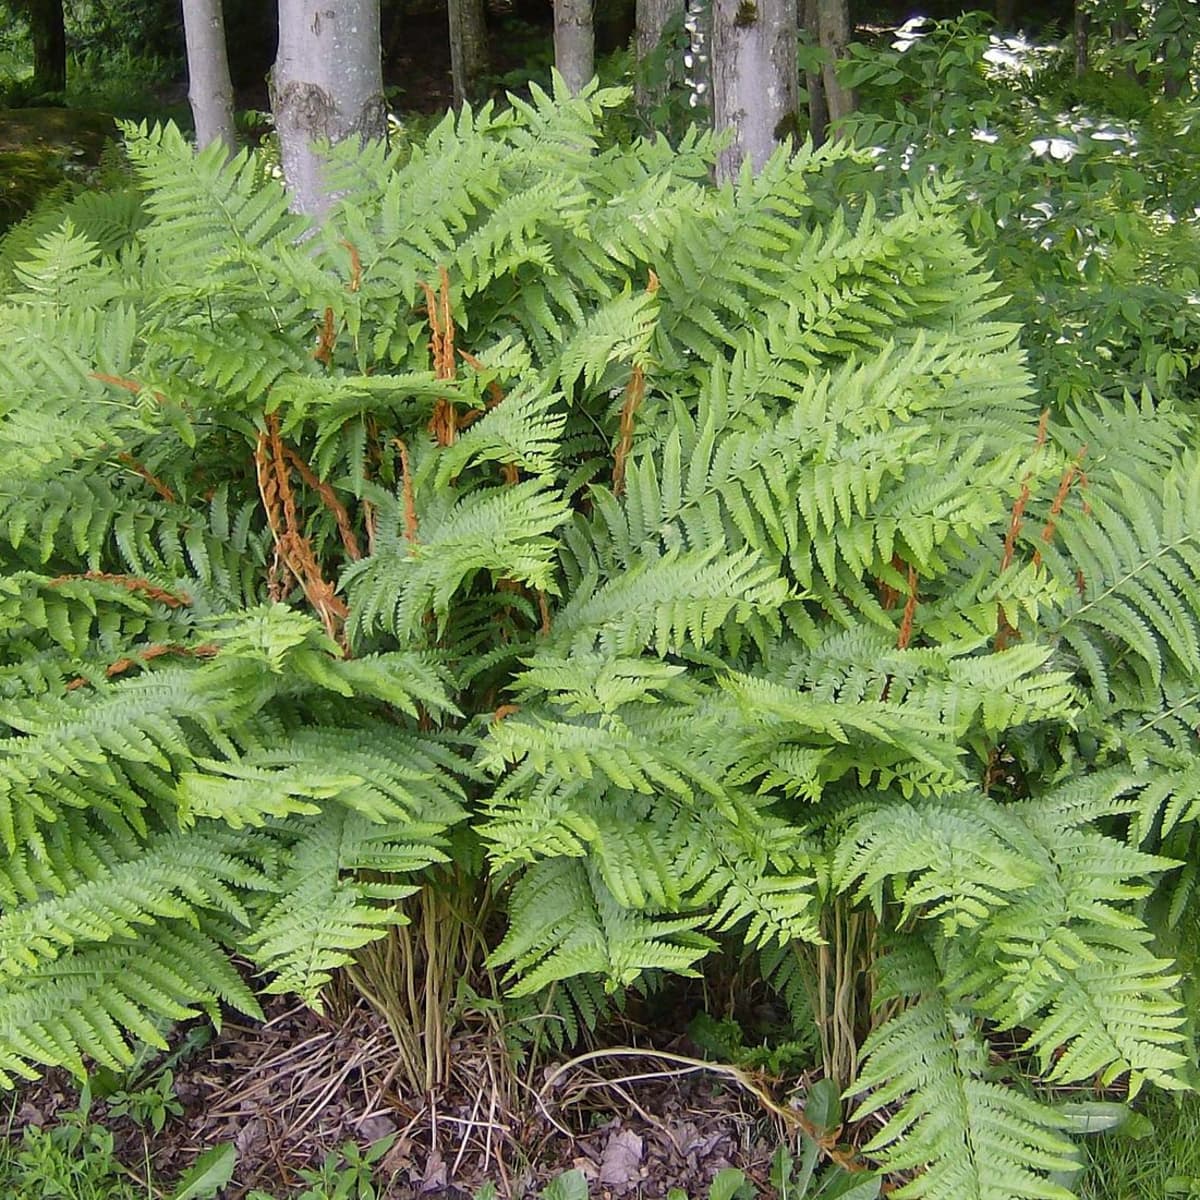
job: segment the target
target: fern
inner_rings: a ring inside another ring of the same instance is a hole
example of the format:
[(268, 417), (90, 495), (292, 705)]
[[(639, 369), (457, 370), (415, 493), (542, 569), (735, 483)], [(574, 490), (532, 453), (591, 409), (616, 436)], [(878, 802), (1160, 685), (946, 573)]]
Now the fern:
[(864, 1149), (893, 1171), (920, 1169), (915, 1178), (895, 1192), (899, 1197), (986, 1200), (1068, 1200), (1072, 1193), (1047, 1179), (1048, 1172), (1071, 1170), (1070, 1143), (1063, 1134), (1068, 1122), (1043, 1105), (1004, 1085), (989, 1066), (986, 1044), (972, 1015), (945, 995), (933, 955), (919, 938), (912, 937), (894, 947), (883, 960), (881, 997), (904, 999), (907, 1006), (875, 1032), (864, 1046), (866, 1060), (859, 1084), (876, 1089), (853, 1115), (859, 1120), (899, 1101), (901, 1105)]
[(337, 206), (313, 231), (253, 155), (195, 154), (173, 128), (125, 128), (138, 193), (70, 202), (25, 250), (0, 314), (0, 831), (10, 860), (0, 872), (0, 1082), (55, 1064), (121, 1063), (159, 1018), (256, 1003), (233, 963), (250, 958), (261, 992), (294, 992), (312, 1005), (343, 966), (359, 972), (448, 858), (499, 911), (478, 922), (517, 1019), (564, 1047), (625, 993), (667, 973), (696, 974), (713, 947), (731, 939), (754, 951), (796, 1012), (816, 1017), (795, 966), (844, 914), (897, 939), (882, 968), (888, 1018), (864, 1046), (860, 1109), (883, 1123), (867, 1152), (903, 1176), (901, 1196), (1052, 1196), (1069, 1148), (1039, 1089), (1099, 1077), (1112, 1087), (1178, 1086), (1187, 1057), (1178, 975), (1155, 934), (1189, 909), (1198, 803), (1194, 730), (1200, 722), (1200, 474), (1193, 411), (1144, 398), (1098, 399), (1043, 417), (1000, 297), (959, 231), (955, 185), (929, 179), (879, 210), (863, 198), (830, 205), (830, 178), (862, 157), (843, 143), (777, 155), (758, 177), (712, 188), (713, 139), (608, 147), (600, 131), (620, 92), (551, 97), (534, 88), (530, 100), (447, 116), (409, 156), (374, 145), (333, 151)]

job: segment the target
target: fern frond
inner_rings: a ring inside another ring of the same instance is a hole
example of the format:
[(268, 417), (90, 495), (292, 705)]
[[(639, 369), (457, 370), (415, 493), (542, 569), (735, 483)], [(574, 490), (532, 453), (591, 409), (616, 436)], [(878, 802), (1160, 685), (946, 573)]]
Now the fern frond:
[(129, 1035), (164, 1050), (168, 1048), (154, 1019), (184, 1020), (204, 1012), (218, 1023), (222, 1001), (259, 1020), (263, 1016), (256, 1000), (231, 965), (224, 950), (207, 933), (182, 921), (165, 921), (141, 932), (135, 941), (78, 949), (0, 986), (0, 1085), (11, 1088), (17, 1078), (37, 1079), (37, 1066), (63, 1066), (81, 1079), (86, 1076), (84, 1056), (119, 1070), (135, 1061)]
[(883, 1127), (862, 1150), (891, 1171), (917, 1171), (916, 1177), (893, 1193), (903, 1200), (1070, 1200), (1071, 1192), (1047, 1178), (1050, 1172), (1072, 1170), (1071, 1144), (1063, 1134), (1068, 1122), (1047, 1106), (1001, 1083), (989, 1063), (987, 1046), (972, 1015), (947, 997), (933, 955), (918, 937), (908, 937), (890, 950), (882, 962), (880, 997), (903, 1000), (907, 1005), (872, 1034), (863, 1047), (864, 1062), (854, 1089), (870, 1091), (853, 1115), (856, 1121), (882, 1111), (887, 1113)]

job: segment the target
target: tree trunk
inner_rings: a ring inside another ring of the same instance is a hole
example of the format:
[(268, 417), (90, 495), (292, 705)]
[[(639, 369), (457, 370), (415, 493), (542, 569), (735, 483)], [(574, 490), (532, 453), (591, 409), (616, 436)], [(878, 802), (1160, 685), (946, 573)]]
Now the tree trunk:
[[(809, 98), (810, 135), (814, 146), (819, 147), (826, 141), (828, 133), (829, 112), (825, 94), (822, 70), (805, 70), (805, 85)], [(803, 0), (803, 24), (808, 36), (808, 42), (812, 45), (820, 45), (819, 0)]]
[(660, 49), (665, 31), (673, 21), (682, 20), (685, 10), (685, 0), (638, 0), (636, 14), (636, 42), (637, 70), (635, 82), (635, 99), (637, 110), (645, 121), (650, 122), (654, 112), (666, 99), (671, 89), (682, 77), (681, 64), (671, 55), (656, 54)]
[(715, 129), (733, 131), (734, 141), (719, 157), (717, 168), (718, 180), (733, 178), (747, 161), (758, 172), (782, 139), (795, 133), (798, 107), (797, 56), (798, 35), (796, 0), (714, 0), (712, 40), (713, 110)]
[(592, 18), (592, 0), (554, 0), (554, 43), (555, 65), (571, 94), (577, 94), (594, 76), (594, 32)]
[(183, 0), (183, 9), (189, 85), (188, 95), (194, 121), (197, 148), (202, 149), (213, 141), (222, 141), (231, 155), (237, 149), (234, 128), (233, 93), (229, 68), (221, 0)]
[(838, 80), (835, 68), (844, 56), (846, 47), (850, 39), (850, 27), (847, 0), (817, 0), (820, 41), (826, 59), (822, 71), (823, 90), (827, 111), (828, 121), (831, 125), (852, 114), (857, 108), (857, 97), (853, 89), (844, 86)]
[(386, 137), (387, 113), (382, 84), (379, 13), (379, 0), (279, 0), (279, 48), (270, 83), (271, 97), (285, 178), (295, 210), (320, 216), (333, 200), (324, 179), (323, 143), (335, 143), (355, 135), (364, 140)]
[(479, 79), (488, 67), (488, 40), (483, 0), (449, 0), (448, 5), (452, 79), (455, 105), (460, 106), (475, 99)]
[(29, 19), (34, 61), (33, 87), (37, 93), (62, 92), (66, 86), (66, 38), (63, 0), (27, 0), (25, 7)]
[(997, 27), (1003, 31), (1012, 31), (1015, 27), (1016, 0), (995, 0), (995, 14)]
[(1081, 77), (1087, 73), (1089, 64), (1088, 42), (1089, 26), (1088, 13), (1081, 0), (1075, 0), (1073, 19), (1074, 60), (1075, 73), (1077, 77)]

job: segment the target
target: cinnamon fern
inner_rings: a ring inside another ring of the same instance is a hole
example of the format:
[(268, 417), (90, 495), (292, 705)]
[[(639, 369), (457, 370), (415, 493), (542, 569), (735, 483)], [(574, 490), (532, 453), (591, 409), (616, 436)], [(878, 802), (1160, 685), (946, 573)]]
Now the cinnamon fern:
[[(1179, 1086), (1189, 1057), (1176, 970), (1148, 923), (1165, 888), (1181, 913), (1191, 893), (1173, 877), (1200, 815), (1200, 482), (1195, 412), (1125, 397), (1043, 415), (994, 286), (960, 234), (955, 185), (930, 178), (884, 211), (850, 199), (830, 218), (809, 189), (852, 148), (781, 150), (757, 177), (712, 187), (713, 143), (607, 145), (600, 126), (621, 93), (596, 90), (449, 116), (409, 155), (378, 146), (335, 151), (337, 208), (313, 231), (251, 153), (194, 152), (173, 126), (125, 128), (138, 196), (73, 204), (20, 259), (0, 319), (0, 1083), (55, 1065), (121, 1064), (169, 1018), (258, 1009), (257, 995), (288, 991), (317, 1006), (331, 976), (408, 918), (407, 898), (446, 868), (487, 875), (505, 921), (489, 959), (517, 1006), (559, 1005), (569, 1033), (651, 972), (693, 973), (729, 937), (773, 955), (818, 943), (831, 905), (869, 913), (891, 940), (878, 970), (885, 1007), (850, 1086), (860, 1115), (879, 1114), (866, 1154), (902, 1176), (899, 1195), (949, 1199), (1059, 1196), (1070, 1147), (1048, 1088), (1097, 1078), (1110, 1087)], [(1020, 1047), (1002, 1066), (988, 1043)]]

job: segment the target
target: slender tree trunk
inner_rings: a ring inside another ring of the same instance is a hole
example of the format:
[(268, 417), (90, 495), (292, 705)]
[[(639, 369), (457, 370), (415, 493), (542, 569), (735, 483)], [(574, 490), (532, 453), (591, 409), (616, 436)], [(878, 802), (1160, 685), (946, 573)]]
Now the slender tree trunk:
[[(671, 55), (663, 65), (653, 59), (662, 42), (664, 34), (671, 22), (682, 19), (685, 11), (685, 0), (637, 0), (636, 21), (636, 39), (637, 73), (635, 83), (635, 99), (638, 112), (648, 123), (652, 118), (654, 111), (664, 102), (672, 87), (682, 76), (681, 64)], [(656, 70), (656, 78), (647, 78), (647, 71)], [(657, 72), (659, 65), (665, 66), (665, 71)]]
[[(823, 74), (821, 69), (805, 71), (805, 86), (809, 96), (810, 133), (814, 146), (821, 146), (828, 138), (829, 112), (825, 94)], [(811, 45), (820, 45), (819, 0), (803, 0), (803, 24)]]
[(850, 39), (850, 25), (847, 0), (818, 0), (817, 4), (821, 47), (825, 53), (825, 61), (822, 72), (823, 90), (829, 123), (833, 124), (857, 110), (857, 96), (853, 89), (844, 86), (837, 78), (836, 67), (845, 55), (845, 49)]
[(26, 0), (25, 8), (29, 19), (34, 61), (33, 87), (39, 93), (64, 91), (66, 86), (66, 38), (63, 0)]
[(1073, 18), (1074, 64), (1076, 77), (1081, 77), (1087, 73), (1089, 64), (1089, 48), (1088, 44), (1089, 26), (1088, 13), (1081, 0), (1075, 0)]
[(797, 63), (798, 28), (796, 0), (714, 0), (712, 43), (713, 113), (716, 130), (732, 129), (735, 141), (722, 153), (717, 165), (718, 180), (734, 177), (746, 161), (758, 172), (783, 138), (795, 133), (798, 100)]
[(594, 59), (593, 0), (554, 0), (554, 43), (555, 65), (571, 94), (577, 94), (591, 79), (595, 72)]
[(223, 142), (231, 155), (236, 149), (234, 126), (233, 93), (230, 75), (221, 0), (182, 0), (188, 68), (189, 89), (188, 94), (195, 127), (197, 148), (202, 149), (214, 140)]
[(452, 76), (455, 106), (460, 106), (475, 98), (479, 78), (485, 73), (488, 62), (488, 41), (484, 0), (448, 0), (449, 32)]
[(271, 97), (285, 178), (296, 210), (314, 215), (324, 214), (332, 199), (324, 179), (323, 143), (335, 143), (355, 135), (364, 140), (385, 137), (387, 113), (382, 84), (379, 13), (379, 0), (279, 0), (279, 48), (271, 79)]

